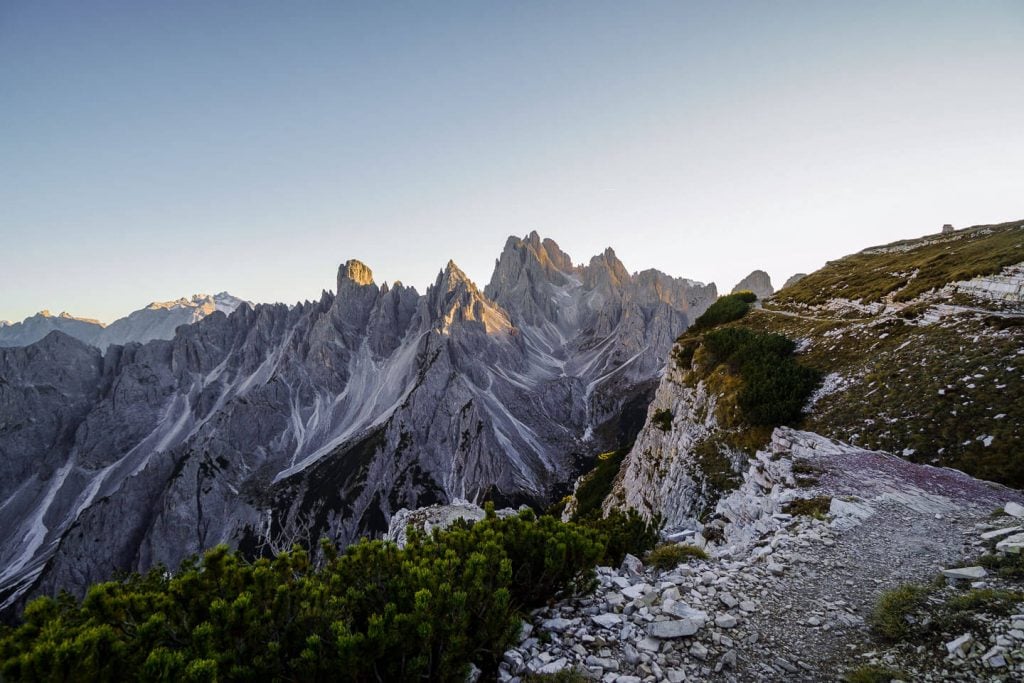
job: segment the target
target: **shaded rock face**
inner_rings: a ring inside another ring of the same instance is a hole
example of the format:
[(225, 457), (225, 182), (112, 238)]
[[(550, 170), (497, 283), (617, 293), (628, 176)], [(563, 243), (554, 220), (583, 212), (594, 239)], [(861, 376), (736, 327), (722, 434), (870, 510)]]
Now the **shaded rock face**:
[[(450, 262), (424, 294), (400, 284), (377, 286), (368, 267), (351, 260), (338, 269), (337, 292), (297, 305), (241, 305), (230, 316), (214, 313), (178, 330), (172, 339), (112, 346), (103, 354), (58, 332), (29, 347), (2, 351), (0, 364), (2, 498), (0, 504), (0, 600), (10, 608), (29, 593), (76, 592), (118, 570), (144, 570), (159, 563), (175, 567), (183, 557), (224, 541), (253, 553), (327, 536), (344, 545), (361, 535), (382, 533), (397, 510), (453, 501), (494, 499), (500, 506), (549, 501), (570, 483), (592, 454), (615, 443), (621, 413), (653, 389), (674, 338), (716, 298), (716, 288), (650, 271), (630, 275), (610, 250), (579, 267), (551, 241), (535, 235), (509, 239), (484, 292)], [(31, 421), (32, 414), (45, 415), (51, 422)]]
[(795, 284), (808, 275), (805, 273), (796, 273), (785, 281), (783, 285), (782, 289), (784, 289)]
[(38, 341), (51, 332), (58, 331), (103, 350), (113, 344), (123, 345), (132, 342), (144, 343), (156, 339), (171, 339), (180, 325), (192, 324), (218, 310), (228, 315), (244, 301), (224, 292), (215, 295), (197, 294), (191, 297), (165, 302), (155, 302), (108, 325), (93, 319), (79, 318), (64, 313), (54, 316), (45, 310), (18, 323), (0, 324), (0, 347), (26, 346)]
[(764, 299), (772, 295), (775, 291), (771, 283), (769, 275), (763, 270), (755, 270), (743, 279), (732, 289), (732, 293), (736, 293), (742, 291), (750, 291), (757, 295), (758, 299)]

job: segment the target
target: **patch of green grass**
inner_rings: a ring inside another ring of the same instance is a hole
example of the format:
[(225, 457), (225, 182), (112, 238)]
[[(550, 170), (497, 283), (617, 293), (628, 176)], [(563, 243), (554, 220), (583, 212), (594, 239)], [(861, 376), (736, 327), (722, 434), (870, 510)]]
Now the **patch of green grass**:
[(710, 555), (703, 549), (689, 544), (676, 543), (678, 544), (663, 544), (650, 551), (646, 558), (646, 563), (659, 569), (666, 570), (671, 569), (691, 559), (708, 560)]
[(847, 683), (889, 683), (894, 680), (907, 680), (907, 676), (901, 671), (878, 665), (863, 665), (846, 673), (842, 679)]
[(741, 323), (743, 327), (808, 340), (800, 354), (801, 361), (827, 374), (835, 373), (844, 379), (844, 385), (818, 401), (801, 423), (802, 428), (862, 447), (902, 454), (916, 462), (954, 467), (976, 477), (1020, 488), (1024, 487), (1024, 357), (1016, 353), (1024, 344), (1024, 327), (994, 332), (982, 321), (963, 316), (941, 324), (916, 326), (897, 319), (878, 322), (810, 321), (754, 309)]
[(927, 630), (935, 638), (942, 637), (946, 634), (956, 634), (975, 628), (977, 624), (977, 615), (980, 613), (1003, 616), (1013, 613), (1024, 599), (1024, 593), (999, 589), (972, 589), (951, 598), (936, 610)]
[[(909, 642), (924, 639), (940, 641), (952, 635), (976, 628), (979, 623), (979, 615), (994, 615), (1005, 616), (1019, 610), (1024, 599), (1024, 592), (999, 589), (973, 589), (952, 594), (944, 588), (941, 576), (937, 576), (931, 586), (908, 584), (886, 592), (880, 596), (869, 619), (869, 624), (876, 635), (888, 640)], [(988, 616), (980, 618), (986, 622)]]
[(1012, 613), (1018, 603), (1024, 600), (1024, 593), (1000, 589), (972, 589), (951, 598), (945, 603), (946, 608), (953, 612), (976, 611), (984, 611), (991, 614), (1006, 615)]
[(984, 567), (990, 572), (998, 574), (1001, 578), (1013, 581), (1024, 581), (1024, 555), (1018, 554), (987, 554), (982, 556), (977, 560), (977, 564)]
[[(742, 480), (741, 476), (733, 469), (732, 462), (723, 452), (723, 445), (714, 439), (709, 438), (700, 442), (695, 446), (693, 454), (707, 486), (711, 489), (709, 498), (715, 498), (738, 487)], [(713, 510), (714, 504), (709, 501), (709, 505)]]
[(905, 639), (912, 634), (912, 623), (914, 619), (914, 613), (923, 608), (926, 602), (930, 590), (926, 587), (914, 584), (907, 584), (882, 594), (877, 601), (874, 609), (869, 617), (868, 622), (874, 632), (885, 639), (896, 641)]
[(657, 409), (652, 416), (651, 421), (654, 426), (664, 432), (671, 431), (673, 418), (673, 415), (671, 411), (667, 409)]
[(825, 519), (830, 509), (832, 496), (819, 496), (812, 498), (802, 498), (796, 499), (785, 504), (782, 508), (783, 512), (793, 515), (797, 515), (810, 516), (820, 520)]

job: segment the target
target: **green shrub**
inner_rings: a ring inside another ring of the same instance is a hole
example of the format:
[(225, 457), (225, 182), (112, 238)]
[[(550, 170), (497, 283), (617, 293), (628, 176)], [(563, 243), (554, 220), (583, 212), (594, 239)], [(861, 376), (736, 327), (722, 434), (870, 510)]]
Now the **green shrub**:
[(964, 611), (983, 611), (989, 613), (1003, 615), (1009, 614), (1014, 610), (1017, 603), (1024, 599), (1024, 594), (1019, 592), (999, 589), (972, 589), (953, 597), (946, 602), (946, 607), (953, 612)]
[(601, 509), (603, 502), (611, 491), (614, 480), (628, 452), (627, 448), (600, 454), (593, 469), (583, 477), (575, 493), (576, 503), (576, 509), (573, 517), (574, 521), (584, 518)]
[(754, 426), (776, 426), (793, 423), (801, 418), (803, 407), (821, 380), (821, 374), (816, 370), (799, 364), (794, 357), (795, 344), (783, 335), (759, 333), (742, 327), (734, 327), (709, 332), (704, 337), (704, 345), (712, 365), (726, 364), (732, 373), (739, 375), (743, 383), (738, 396), (738, 403), (745, 421)]
[(708, 560), (709, 556), (705, 550), (696, 546), (678, 543), (679, 544), (663, 544), (650, 551), (646, 558), (646, 563), (659, 569), (671, 569), (691, 559)]
[(846, 683), (889, 683), (894, 680), (906, 680), (907, 676), (903, 672), (886, 667), (877, 665), (863, 665), (855, 669), (846, 673), (843, 678)]
[(657, 409), (652, 416), (651, 422), (659, 429), (664, 432), (670, 431), (672, 427), (673, 415), (671, 411), (667, 409)]
[(622, 511), (614, 510), (606, 517), (602, 517), (599, 510), (579, 520), (580, 524), (597, 532), (606, 543), (605, 555), (600, 563), (607, 566), (619, 566), (627, 553), (641, 558), (655, 545), (659, 537), (659, 531), (662, 524), (661, 519), (656, 519), (651, 522), (646, 521), (634, 510)]
[(812, 498), (804, 498), (796, 499), (785, 504), (782, 509), (785, 513), (793, 515), (800, 515), (809, 516), (819, 519), (824, 519), (829, 512), (832, 500), (830, 496), (820, 496)]
[(721, 296), (700, 316), (694, 322), (689, 329), (695, 331), (709, 329), (715, 326), (740, 319), (750, 310), (751, 304), (757, 299), (756, 295), (748, 291), (744, 291), (733, 294)]
[(884, 638), (891, 640), (904, 640), (911, 634), (911, 622), (908, 617), (913, 618), (913, 614), (924, 607), (929, 593), (927, 588), (913, 584), (907, 584), (883, 593), (879, 598), (872, 613), (869, 618), (869, 624), (874, 632)]
[(325, 545), (326, 564), (318, 570), (301, 548), (250, 564), (222, 545), (184, 563), (173, 576), (161, 569), (92, 587), (80, 603), (68, 597), (37, 599), (25, 609), (22, 624), (0, 634), (0, 680), (217, 680), (453, 680), (463, 678), (471, 661), (493, 673), (502, 652), (515, 640), (522, 611), (587, 588), (593, 581), (593, 566), (605, 555), (605, 540), (598, 531), (525, 512), (499, 521), (490, 507), (487, 519), (473, 524), (464, 523), (428, 536), (413, 533), (405, 549), (380, 541), (361, 541), (340, 554)]

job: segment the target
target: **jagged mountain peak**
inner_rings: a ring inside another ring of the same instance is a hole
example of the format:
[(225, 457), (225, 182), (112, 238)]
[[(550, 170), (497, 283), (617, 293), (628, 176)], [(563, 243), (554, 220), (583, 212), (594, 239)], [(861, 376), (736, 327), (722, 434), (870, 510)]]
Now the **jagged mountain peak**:
[[(641, 401), (662, 369), (671, 341), (715, 299), (706, 290), (666, 276), (653, 287), (628, 274), (611, 251), (597, 257), (603, 280), (619, 279), (621, 290), (588, 290), (581, 279), (591, 266), (576, 266), (554, 241), (533, 233), (508, 240), (490, 286), (500, 297), (489, 296), (450, 260), (423, 295), (397, 281), (378, 288), (367, 265), (353, 259), (339, 266), (337, 294), (324, 293), (316, 304), (250, 306), (196, 325), (179, 325), (170, 340), (114, 348), (90, 364), (67, 364), (54, 356), (42, 370), (63, 381), (43, 396), (27, 379), (14, 387), (25, 416), (68, 405), (63, 422), (42, 425), (30, 436), (0, 432), (0, 451), (19, 438), (32, 441), (25, 457), (0, 466), (0, 493), (18, 497), (4, 509), (28, 511), (0, 530), (0, 602), (29, 588), (40, 593), (61, 585), (80, 590), (86, 581), (163, 562), (171, 567), (186, 555), (222, 541), (239, 545), (294, 520), (343, 543), (380, 529), (401, 506), (489, 495), (546, 503), (577, 473), (580, 453), (618, 444), (620, 411)], [(37, 511), (55, 520), (36, 543), (32, 530)], [(61, 545), (67, 531), (75, 525), (88, 531)], [(65, 478), (54, 475), (76, 466), (87, 474)], [(678, 294), (670, 299), (653, 295), (663, 286)], [(152, 321), (169, 311), (143, 311)]]
[(354, 259), (349, 259), (339, 267), (337, 282), (337, 287), (339, 294), (346, 285), (353, 284), (359, 286), (365, 286), (374, 284), (372, 270), (361, 261)]
[(428, 288), (427, 297), (431, 319), (439, 322), (441, 331), (448, 332), (455, 323), (471, 321), (482, 323), (488, 334), (510, 330), (512, 326), (507, 313), (487, 297), (457, 265), (453, 260), (449, 260), (445, 268), (440, 272), (434, 284)]
[(505, 290), (514, 288), (524, 275), (535, 279), (542, 278), (558, 285), (565, 283), (565, 274), (573, 272), (573, 260), (564, 252), (554, 240), (541, 238), (537, 232), (533, 231), (523, 239), (511, 235), (507, 240), (501, 256), (495, 261), (495, 268), (490, 282), (485, 290), (492, 298)]

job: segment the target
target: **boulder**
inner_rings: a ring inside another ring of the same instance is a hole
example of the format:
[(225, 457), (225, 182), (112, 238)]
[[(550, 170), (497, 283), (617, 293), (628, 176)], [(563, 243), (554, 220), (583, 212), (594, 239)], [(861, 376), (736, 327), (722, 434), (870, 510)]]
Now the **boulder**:
[(957, 580), (974, 580), (986, 577), (988, 572), (982, 567), (978, 566), (947, 569), (942, 570), (942, 575), (948, 579)]
[(654, 622), (648, 625), (647, 629), (648, 635), (654, 638), (663, 639), (671, 639), (695, 635), (701, 626), (696, 622), (689, 619), (679, 619), (666, 621)]
[(1011, 554), (1020, 554), (1024, 546), (1024, 533), (1019, 533), (1006, 538), (996, 544), (996, 549), (999, 551)]
[(955, 654), (963, 656), (969, 651), (974, 639), (971, 633), (965, 633), (957, 638), (946, 643), (946, 649), (951, 656)]

